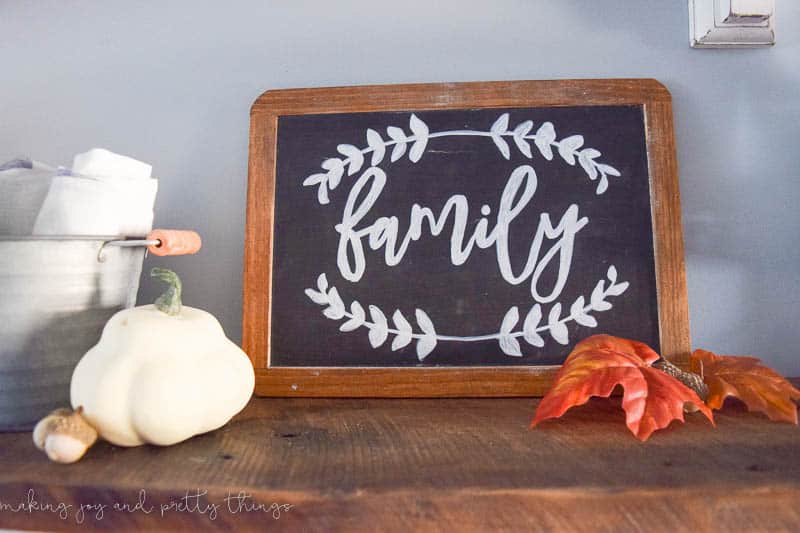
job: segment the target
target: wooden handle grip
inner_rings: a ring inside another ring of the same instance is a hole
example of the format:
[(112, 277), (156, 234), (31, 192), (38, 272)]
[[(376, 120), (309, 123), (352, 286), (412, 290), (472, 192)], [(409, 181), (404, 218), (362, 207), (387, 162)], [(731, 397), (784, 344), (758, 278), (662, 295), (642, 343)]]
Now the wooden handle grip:
[(169, 256), (195, 254), (201, 247), (203, 243), (198, 233), (193, 231), (156, 229), (150, 232), (147, 236), (147, 240), (158, 240), (160, 244), (148, 246), (148, 250), (153, 254), (159, 256)]

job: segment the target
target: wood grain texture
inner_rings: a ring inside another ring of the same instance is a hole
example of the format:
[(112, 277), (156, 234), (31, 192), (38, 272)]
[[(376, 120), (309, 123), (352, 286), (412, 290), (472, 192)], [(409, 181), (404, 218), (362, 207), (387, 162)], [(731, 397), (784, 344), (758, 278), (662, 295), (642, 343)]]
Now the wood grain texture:
[(386, 397), (540, 396), (549, 389), (559, 367), (330, 368), (326, 367), (301, 368), (271, 367), (269, 362), (271, 269), (277, 122), (280, 115), (407, 110), (511, 107), (613, 105), (641, 105), (644, 111), (651, 193), (658, 302), (662, 355), (684, 368), (688, 365), (690, 345), (678, 178), (670, 93), (658, 81), (649, 79), (608, 79), (602, 80), (519, 81), (368, 86), (267, 91), (252, 105), (247, 222), (244, 270), (243, 347), (253, 360), (257, 373), (256, 394), (261, 396)]
[[(691, 347), (681, 216), (680, 198), (672, 110), (669, 102), (652, 102), (644, 107), (647, 130), (647, 147), (652, 196), (651, 201), (656, 268), (656, 277), (659, 305), (659, 311), (661, 355), (683, 369), (688, 370)], [(660, 124), (652, 129), (649, 124)]]
[[(31, 443), (29, 433), (0, 434), (0, 505), (25, 501), (31, 488), (40, 502), (71, 504), (73, 512), (83, 503), (136, 503), (143, 488), (154, 513), (107, 510), (102, 520), (87, 517), (80, 529), (151, 530), (219, 529), (309, 531), (527, 531), (565, 530), (576, 531), (792, 531), (800, 519), (800, 431), (797, 426), (774, 423), (735, 404), (718, 413), (716, 430), (701, 417), (690, 415), (642, 443), (628, 434), (618, 400), (596, 400), (534, 430), (527, 429), (538, 401), (525, 399), (256, 399), (225, 428), (171, 447), (147, 446), (125, 449), (100, 442), (80, 463), (68, 466), (51, 463)], [(198, 490), (208, 492), (200, 506), (222, 502), (229, 493), (249, 492), (255, 502), (293, 505), (277, 521), (262, 512), (231, 513), (223, 506), (212, 522), (207, 512), (170, 510), (161, 517), (159, 508)], [(45, 530), (75, 529), (74, 514), (64, 521), (51, 512), (12, 513), (0, 506), (0, 527)]]
[(277, 116), (270, 116), (251, 123), (249, 154), (249, 172), (247, 199), (247, 215), (244, 256), (245, 272), (243, 283), (243, 291), (246, 296), (243, 300), (243, 337), (248, 340), (242, 344), (247, 345), (246, 353), (250, 356), (255, 368), (264, 368), (267, 364), (266, 355), (269, 349), (269, 296), (271, 292), (271, 275), (257, 275), (258, 272), (271, 273), (272, 241), (272, 221), (274, 202), (274, 179), (265, 179), (264, 172), (268, 169), (274, 169), (276, 153), (276, 145), (274, 140), (277, 128)]
[(588, 79), (584, 80), (550, 80), (381, 85), (277, 90), (264, 92), (254, 103), (251, 109), (251, 117), (262, 114), (275, 115), (357, 112), (395, 110), (447, 109), (468, 108), (476, 103), (481, 107), (565, 106), (572, 105), (623, 105), (638, 104), (648, 101), (672, 101), (669, 91), (655, 79)]

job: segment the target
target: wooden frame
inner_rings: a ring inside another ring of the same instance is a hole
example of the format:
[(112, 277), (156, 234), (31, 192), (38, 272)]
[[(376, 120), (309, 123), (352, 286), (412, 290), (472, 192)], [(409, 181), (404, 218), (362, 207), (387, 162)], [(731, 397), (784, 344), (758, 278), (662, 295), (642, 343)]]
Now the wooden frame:
[(268, 91), (257, 99), (251, 109), (250, 155), (244, 271), (243, 348), (252, 359), (256, 373), (256, 394), (263, 396), (382, 397), (531, 396), (545, 394), (559, 366), (533, 367), (350, 367), (346, 368), (312, 367), (269, 367), (273, 212), (275, 185), (276, 142), (278, 116), (289, 115), (381, 111), (508, 107), (617, 105), (642, 105), (644, 114), (649, 172), (661, 351), (663, 356), (685, 368), (688, 363), (690, 344), (678, 181), (670, 93), (658, 81), (647, 79), (484, 82), (371, 86)]

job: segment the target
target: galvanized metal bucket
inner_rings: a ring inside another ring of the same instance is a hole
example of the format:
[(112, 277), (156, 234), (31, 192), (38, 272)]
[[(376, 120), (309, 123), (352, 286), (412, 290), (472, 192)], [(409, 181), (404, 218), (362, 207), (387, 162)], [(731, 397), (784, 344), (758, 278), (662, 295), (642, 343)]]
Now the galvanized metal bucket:
[(0, 237), (0, 431), (28, 430), (42, 417), (57, 407), (70, 406), (70, 377), (79, 359), (99, 340), (104, 324), (116, 312), (135, 303), (143, 261), (148, 245), (160, 246), (159, 240), (136, 240), (95, 236), (89, 237)]

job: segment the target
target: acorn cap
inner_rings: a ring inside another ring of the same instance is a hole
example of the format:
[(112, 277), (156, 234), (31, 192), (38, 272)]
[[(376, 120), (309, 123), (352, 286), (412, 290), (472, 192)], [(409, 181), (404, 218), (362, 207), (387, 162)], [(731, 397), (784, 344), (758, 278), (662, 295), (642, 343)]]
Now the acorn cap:
[(96, 441), (98, 436), (97, 432), (86, 420), (82, 415), (82, 406), (74, 411), (64, 408), (57, 409), (40, 421), (33, 430), (33, 440), (36, 447), (44, 451), (52, 461), (64, 463), (72, 463), (81, 458), (85, 453)]

